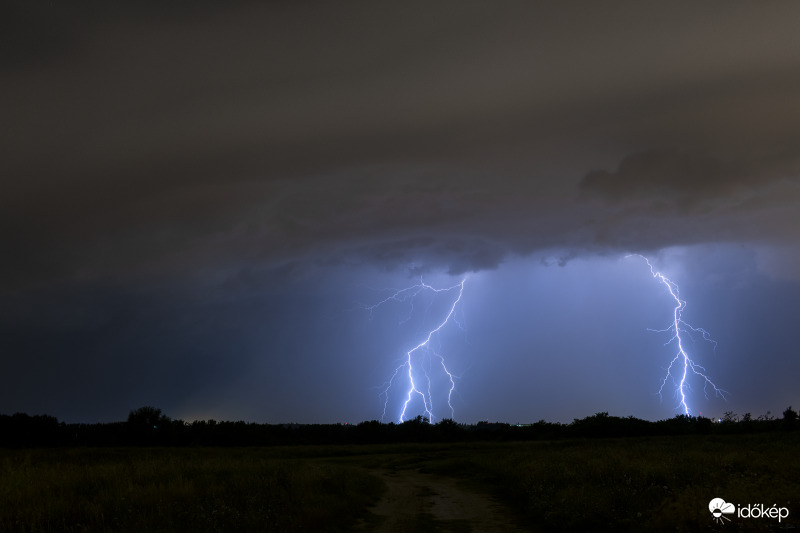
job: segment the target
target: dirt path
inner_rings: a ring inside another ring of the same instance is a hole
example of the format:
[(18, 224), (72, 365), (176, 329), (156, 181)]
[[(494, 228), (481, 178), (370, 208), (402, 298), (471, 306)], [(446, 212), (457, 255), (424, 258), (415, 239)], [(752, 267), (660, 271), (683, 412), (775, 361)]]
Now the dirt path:
[(421, 531), (458, 532), (515, 532), (524, 530), (515, 525), (506, 509), (486, 495), (469, 491), (450, 479), (413, 470), (388, 471), (384, 470), (372, 470), (373, 474), (380, 476), (385, 482), (388, 489), (382, 499), (370, 510), (376, 518), (368, 523), (361, 522), (360, 531), (374, 531), (379, 533)]

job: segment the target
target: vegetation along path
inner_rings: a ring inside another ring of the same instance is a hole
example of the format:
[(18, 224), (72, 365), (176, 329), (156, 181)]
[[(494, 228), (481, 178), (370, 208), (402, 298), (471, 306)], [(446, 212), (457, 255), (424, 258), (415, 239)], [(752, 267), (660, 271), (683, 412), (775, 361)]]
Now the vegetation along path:
[(405, 470), (371, 470), (371, 473), (379, 477), (385, 482), (387, 489), (380, 501), (370, 509), (375, 519), (361, 523), (360, 531), (392, 532), (423, 531), (458, 532), (505, 532), (522, 531), (513, 522), (510, 511), (487, 495), (475, 492), (465, 488), (452, 479), (409, 469)]

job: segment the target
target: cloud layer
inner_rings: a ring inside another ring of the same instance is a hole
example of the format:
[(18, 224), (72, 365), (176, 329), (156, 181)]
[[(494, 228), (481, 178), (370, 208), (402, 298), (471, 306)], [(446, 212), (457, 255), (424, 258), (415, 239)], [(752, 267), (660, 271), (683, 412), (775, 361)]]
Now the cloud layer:
[(694, 351), (741, 410), (778, 409), (795, 402), (797, 283), (800, 272), (800, 146), (800, 47), (797, 3), (701, 2), (529, 3), (405, 2), (399, 7), (370, 2), (326, 3), (238, 2), (8, 1), (0, 3), (0, 377), (0, 411), (46, 412), (76, 421), (123, 419), (128, 409), (154, 403), (174, 416), (313, 421), (374, 418), (379, 405), (374, 388), (388, 378), (416, 332), (397, 326), (410, 312), (401, 304), (370, 321), (362, 311), (381, 291), (423, 274), (430, 283), (473, 270), (461, 329), (441, 340), (460, 377), (457, 415), (472, 421), (498, 413), (515, 421), (580, 418), (600, 409), (657, 418), (674, 407), (655, 398), (671, 348), (652, 332), (673, 309), (641, 262), (615, 260), (618, 253), (643, 252), (670, 269), (690, 301), (686, 319), (715, 333), (721, 355)]
[(33, 47), (29, 31), (8, 31), (0, 86), (5, 126), (2, 133), (2, 241), (10, 259), (1, 268), (6, 287), (52, 280), (205, 273), (337, 261), (421, 264), (454, 272), (492, 268), (505, 256), (561, 248), (574, 251), (646, 250), (672, 245), (724, 241), (791, 247), (799, 235), (794, 219), (800, 197), (796, 133), (800, 118), (800, 44), (795, 37), (796, 5), (779, 3), (768, 10), (744, 3), (647, 5), (625, 2), (605, 5), (485, 7), (443, 4), (436, 8), (379, 9), (366, 3), (314, 8), (243, 3), (224, 8), (183, 6), (164, 12), (148, 4), (99, 8), (91, 2), (71, 9), (40, 3), (13, 4), (10, 27), (51, 28)]

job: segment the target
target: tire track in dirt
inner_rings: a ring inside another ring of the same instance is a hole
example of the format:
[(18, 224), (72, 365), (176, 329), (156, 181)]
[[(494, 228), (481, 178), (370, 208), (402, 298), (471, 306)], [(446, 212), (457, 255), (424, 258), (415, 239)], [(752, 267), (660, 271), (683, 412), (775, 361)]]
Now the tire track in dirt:
[(370, 470), (371, 473), (381, 478), (386, 484), (387, 490), (380, 501), (370, 509), (376, 520), (361, 521), (358, 531), (386, 533), (418, 531), (461, 532), (518, 532), (525, 531), (515, 524), (510, 511), (487, 495), (470, 491), (451, 479), (413, 470)]

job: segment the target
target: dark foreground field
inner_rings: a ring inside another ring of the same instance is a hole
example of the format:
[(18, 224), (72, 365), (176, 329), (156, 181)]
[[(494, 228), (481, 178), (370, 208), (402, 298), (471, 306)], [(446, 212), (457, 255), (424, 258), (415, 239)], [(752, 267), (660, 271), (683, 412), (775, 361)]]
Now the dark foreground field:
[[(699, 531), (775, 530), (800, 526), (800, 432), (743, 435), (697, 435), (616, 439), (574, 439), (538, 442), (271, 447), (259, 448), (187, 447), (161, 448), (75, 448), (0, 450), (0, 532), (51, 531), (189, 531), (196, 533), (211, 531), (470, 531), (478, 524), (483, 531), (514, 529), (532, 531), (613, 529), (617, 531), (667, 530)], [(738, 505), (757, 504), (789, 508), (788, 519), (736, 517), (722, 525), (715, 524), (707, 503), (716, 496)]]

